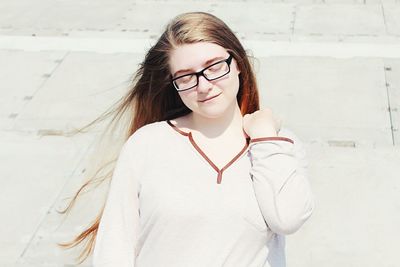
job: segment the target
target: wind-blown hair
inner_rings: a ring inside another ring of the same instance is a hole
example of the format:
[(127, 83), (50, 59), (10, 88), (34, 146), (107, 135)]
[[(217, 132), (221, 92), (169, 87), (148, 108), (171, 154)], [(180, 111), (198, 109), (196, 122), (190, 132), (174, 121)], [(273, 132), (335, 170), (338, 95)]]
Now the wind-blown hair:
[[(239, 78), (239, 88), (237, 99), (242, 115), (254, 112), (259, 109), (259, 97), (256, 79), (248, 55), (238, 39), (233, 32), (222, 20), (211, 14), (203, 12), (191, 12), (178, 15), (167, 24), (165, 30), (154, 45), (150, 48), (135, 74), (132, 87), (115, 106), (111, 111), (107, 112), (89, 124), (85, 128), (110, 116), (112, 119), (107, 129), (111, 128), (112, 124), (117, 125), (122, 123), (121, 119), (126, 118), (125, 129), (121, 139), (126, 140), (138, 129), (146, 124), (169, 119), (174, 119), (192, 112), (182, 101), (178, 93), (171, 83), (171, 75), (169, 67), (169, 58), (171, 51), (183, 44), (188, 44), (200, 42), (207, 42), (216, 44), (226, 49), (236, 61), (240, 71)], [(65, 248), (72, 248), (85, 241), (85, 246), (78, 258), (81, 264), (93, 251), (94, 245), (100, 220), (104, 209), (104, 204), (93, 223), (71, 241), (60, 245)], [(67, 207), (62, 213), (69, 211), (84, 188), (90, 185), (112, 179), (113, 168), (116, 158), (112, 161), (98, 169), (96, 173), (85, 183), (80, 187)], [(104, 175), (99, 176), (100, 171), (104, 173), (104, 168), (109, 168)]]

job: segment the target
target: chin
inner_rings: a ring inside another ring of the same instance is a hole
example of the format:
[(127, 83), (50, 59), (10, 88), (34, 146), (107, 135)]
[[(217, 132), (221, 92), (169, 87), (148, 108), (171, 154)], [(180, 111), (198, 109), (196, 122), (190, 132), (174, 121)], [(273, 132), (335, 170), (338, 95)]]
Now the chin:
[(200, 111), (194, 111), (195, 114), (201, 116), (205, 118), (214, 119), (218, 118), (222, 116), (226, 113), (226, 110), (210, 110), (212, 109), (205, 111), (203, 110), (199, 112)]
[(200, 107), (190, 108), (195, 115), (211, 119), (215, 119), (225, 115), (228, 112), (230, 112), (230, 105), (227, 103), (223, 103), (223, 101), (214, 105)]

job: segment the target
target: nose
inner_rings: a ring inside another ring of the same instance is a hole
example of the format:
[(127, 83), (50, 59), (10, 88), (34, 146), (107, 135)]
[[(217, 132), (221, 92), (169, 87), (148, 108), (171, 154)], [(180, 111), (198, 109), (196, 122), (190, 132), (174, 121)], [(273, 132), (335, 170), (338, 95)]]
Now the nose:
[(207, 92), (211, 89), (212, 85), (212, 83), (205, 78), (206, 77), (200, 75), (198, 79), (199, 79), (198, 82), (197, 90), (199, 93), (202, 92)]

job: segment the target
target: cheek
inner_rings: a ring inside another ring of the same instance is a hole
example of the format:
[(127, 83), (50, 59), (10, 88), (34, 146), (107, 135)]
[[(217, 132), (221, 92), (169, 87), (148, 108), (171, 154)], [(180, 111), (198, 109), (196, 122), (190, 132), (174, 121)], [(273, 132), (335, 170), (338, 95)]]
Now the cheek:
[(225, 92), (229, 94), (236, 95), (238, 93), (240, 84), (239, 77), (237, 76), (231, 77), (228, 84), (227, 83), (226, 88), (230, 88), (231, 89), (227, 92)]
[(193, 101), (196, 101), (196, 92), (191, 90), (190, 90), (188, 91), (187, 91), (179, 93), (179, 95), (183, 103), (189, 108), (193, 106)]

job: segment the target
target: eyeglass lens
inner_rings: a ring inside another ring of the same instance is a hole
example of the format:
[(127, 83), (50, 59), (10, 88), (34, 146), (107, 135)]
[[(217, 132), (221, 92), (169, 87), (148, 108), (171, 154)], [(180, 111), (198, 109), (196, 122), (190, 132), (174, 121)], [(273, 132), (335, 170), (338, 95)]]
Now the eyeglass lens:
[[(213, 80), (219, 78), (223, 76), (229, 72), (229, 67), (227, 63), (228, 62), (223, 61), (223, 62), (218, 63), (211, 66), (204, 70), (204, 76), (209, 80)], [(185, 90), (193, 87), (197, 85), (197, 76), (194, 74), (190, 75), (187, 75), (177, 79), (174, 82), (176, 87), (180, 90)]]

